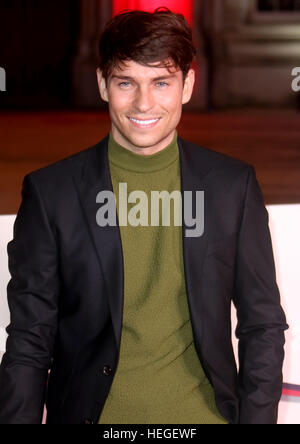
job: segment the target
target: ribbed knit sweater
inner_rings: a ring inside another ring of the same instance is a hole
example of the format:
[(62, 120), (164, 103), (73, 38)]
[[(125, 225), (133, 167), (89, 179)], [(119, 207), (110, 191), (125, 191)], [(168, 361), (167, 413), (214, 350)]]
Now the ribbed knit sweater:
[[(111, 388), (98, 423), (113, 424), (227, 424), (217, 410), (214, 398), (214, 391), (203, 371), (194, 344), (185, 284), (182, 248), (182, 226), (174, 226), (174, 211), (171, 204), (170, 226), (152, 226), (150, 217), (151, 213), (151, 191), (169, 191), (180, 190), (180, 161), (176, 135), (171, 144), (156, 154), (146, 156), (134, 153), (117, 144), (110, 134), (108, 151), (111, 176), (118, 209), (119, 197), (119, 183), (126, 183), (128, 195), (133, 191), (142, 190), (148, 195), (149, 226), (120, 226), (124, 266), (124, 304), (119, 362)], [(140, 202), (128, 203), (128, 212)]]

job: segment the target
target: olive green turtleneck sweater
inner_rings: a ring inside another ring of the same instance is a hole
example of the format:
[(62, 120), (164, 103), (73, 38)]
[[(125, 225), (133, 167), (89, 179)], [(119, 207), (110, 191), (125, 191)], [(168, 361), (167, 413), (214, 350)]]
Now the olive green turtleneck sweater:
[[(113, 188), (117, 199), (117, 209), (119, 201), (119, 183), (127, 183), (128, 195), (133, 191), (140, 190), (147, 194), (149, 205), (149, 226), (120, 226), (124, 265), (124, 304), (119, 364), (109, 394), (98, 422), (108, 424), (225, 424), (215, 405), (213, 389), (205, 376), (194, 346), (185, 285), (182, 249), (182, 226), (174, 226), (173, 207), (171, 206), (171, 226), (152, 226), (150, 216), (151, 191), (169, 191), (180, 190), (180, 162), (176, 135), (172, 143), (161, 151), (153, 155), (146, 156), (134, 153), (117, 144), (110, 135), (108, 151)], [(138, 203), (128, 204), (128, 211)]]

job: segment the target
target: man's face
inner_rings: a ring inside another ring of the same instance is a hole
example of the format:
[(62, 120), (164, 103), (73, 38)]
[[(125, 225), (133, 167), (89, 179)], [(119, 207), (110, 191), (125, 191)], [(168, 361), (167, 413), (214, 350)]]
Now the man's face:
[(109, 103), (109, 109), (112, 126), (112, 134), (117, 143), (134, 152), (145, 155), (151, 155), (165, 148), (173, 139), (176, 128), (180, 120), (182, 111), (182, 105), (190, 100), (194, 83), (194, 71), (190, 70), (184, 81), (182, 71), (174, 68), (144, 66), (133, 61), (129, 61), (113, 70), (106, 83), (99, 68), (97, 72), (99, 89), (102, 99)]

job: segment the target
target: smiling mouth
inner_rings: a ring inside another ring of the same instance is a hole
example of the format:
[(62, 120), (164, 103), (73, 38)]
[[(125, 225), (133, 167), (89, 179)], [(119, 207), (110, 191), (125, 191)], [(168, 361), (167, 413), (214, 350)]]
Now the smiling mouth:
[(127, 118), (136, 126), (142, 128), (149, 128), (156, 125), (160, 120), (162, 118), (156, 118), (144, 120), (137, 119), (130, 117)]

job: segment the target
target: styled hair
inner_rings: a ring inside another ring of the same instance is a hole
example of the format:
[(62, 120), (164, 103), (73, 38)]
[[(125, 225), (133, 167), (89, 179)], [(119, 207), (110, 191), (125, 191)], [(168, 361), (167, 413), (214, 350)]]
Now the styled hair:
[(164, 7), (162, 8), (157, 8), (154, 13), (145, 12), (139, 10), (127, 11), (116, 16), (108, 22), (101, 36), (99, 44), (99, 67), (106, 81), (109, 77), (113, 69), (124, 62), (131, 60), (145, 66), (156, 66), (169, 68), (174, 67), (181, 69), (185, 78), (196, 54), (196, 50), (193, 43), (192, 32), (185, 18), (182, 14), (173, 13), (168, 9)]

